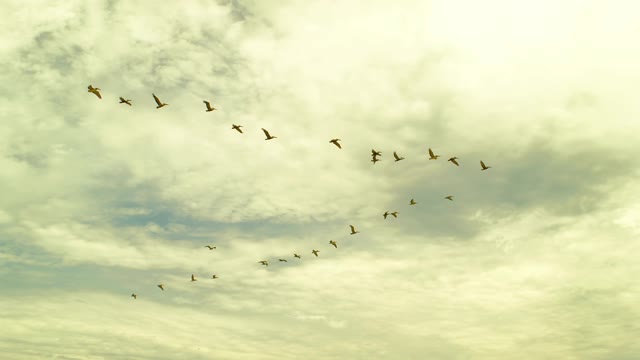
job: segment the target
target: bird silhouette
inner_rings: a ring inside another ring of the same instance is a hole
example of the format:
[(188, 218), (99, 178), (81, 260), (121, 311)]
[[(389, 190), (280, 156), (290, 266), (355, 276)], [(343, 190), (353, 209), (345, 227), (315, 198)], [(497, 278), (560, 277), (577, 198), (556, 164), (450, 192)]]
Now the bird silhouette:
[(88, 88), (88, 92), (95, 94), (99, 99), (102, 99), (100, 92), (99, 93), (100, 89), (99, 88), (95, 88), (91, 85), (89, 85)]
[(354, 226), (353, 225), (349, 225), (351, 229), (351, 233), (349, 234), (353, 235), (354, 234), (359, 233), (359, 231), (356, 231)]
[(266, 137), (265, 141), (266, 140), (269, 140), (277, 138), (276, 136), (271, 136), (267, 130), (263, 128), (262, 129), (262, 130), (264, 133)]
[(279, 259), (279, 262), (287, 262), (287, 260), (285, 259)]
[(428, 159), (431, 160), (435, 160), (439, 158), (441, 156), (439, 155), (435, 155), (431, 148), (428, 149), (428, 150), (430, 158)]
[(383, 156), (380, 154), (382, 153), (373, 149), (372, 150), (372, 156)]
[(443, 199), (449, 199), (447, 200), (453, 201), (453, 196), (449, 195), (450, 196), (447, 196)]
[(451, 157), (453, 158), (449, 158), (447, 161), (451, 162), (457, 166), (459, 166), (458, 162), (456, 160), (459, 158), (455, 157)]
[(162, 103), (160, 100), (156, 95), (152, 93), (154, 99), (157, 104), (156, 110), (157, 109), (164, 107), (170, 104)]
[(338, 147), (340, 149), (341, 149), (341, 145), (340, 145), (339, 141), (341, 141), (341, 139), (334, 139), (330, 140), (330, 143), (332, 143)]
[(388, 210), (387, 212), (386, 210), (385, 213), (384, 212), (383, 216), (385, 220), (389, 214)]
[(135, 293), (130, 296), (133, 297), (135, 299), (137, 299), (137, 293), (136, 295)]
[(492, 167), (490, 166), (486, 166), (483, 161), (480, 161), (481, 167), (482, 167), (481, 171), (487, 170), (488, 169)]
[(158, 284), (160, 285), (156, 285), (163, 291), (164, 291), (164, 285), (162, 284)]
[(233, 124), (232, 127), (232, 129), (234, 129), (238, 131), (239, 133), (243, 133), (243, 131), (241, 129), (242, 125), (237, 125)]
[(197, 280), (193, 274), (191, 276), (191, 282), (197, 281)]
[(396, 162), (406, 159), (403, 157), (398, 156), (396, 152), (394, 152), (393, 155), (395, 159), (395, 163)]
[(209, 245), (204, 246), (210, 250), (213, 250), (217, 248), (218, 247), (213, 246), (213, 247)]
[(268, 261), (265, 260), (257, 262), (265, 266), (268, 266)]
[(132, 106), (131, 101), (133, 100), (127, 99), (122, 98), (124, 97), (119, 97), (120, 100), (119, 103), (128, 104), (126, 105)]
[(212, 274), (212, 279), (217, 279), (218, 277), (218, 276), (214, 274), (213, 276)]
[(381, 161), (375, 157), (373, 157), (371, 161), (375, 166), (375, 163), (379, 161)]
[(390, 215), (391, 215), (395, 218), (397, 218), (398, 211), (393, 211), (395, 212), (391, 212)]
[(328, 242), (335, 247), (336, 249), (337, 247), (337, 243), (335, 241), (331, 240)]
[(294, 257), (298, 258), (302, 258), (301, 257), (299, 254), (295, 254), (294, 252)]
[(215, 108), (210, 106), (212, 105), (207, 101), (203, 100), (204, 104), (205, 102), (206, 108), (206, 112), (211, 112), (218, 109)]
[(411, 199), (410, 202), (409, 206), (410, 205), (413, 205), (418, 204), (413, 200), (415, 199)]
[(317, 258), (318, 256), (318, 254), (319, 250), (314, 250), (316, 249), (312, 250), (312, 252)]

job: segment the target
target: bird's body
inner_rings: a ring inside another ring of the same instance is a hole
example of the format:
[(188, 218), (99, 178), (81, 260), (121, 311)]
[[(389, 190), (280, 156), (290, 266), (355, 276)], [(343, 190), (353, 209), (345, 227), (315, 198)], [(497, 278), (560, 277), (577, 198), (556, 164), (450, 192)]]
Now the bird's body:
[(372, 156), (381, 156), (381, 152), (377, 151), (373, 149), (372, 150)]
[(410, 205), (414, 205), (418, 203), (413, 200), (415, 199), (411, 199), (410, 202), (409, 206)]
[(398, 211), (393, 211), (395, 212), (391, 212), (390, 215), (391, 215), (395, 218), (397, 218)]
[(88, 92), (95, 94), (99, 99), (102, 99), (100, 92), (100, 88), (95, 88), (91, 85), (89, 85), (88, 88)]
[(341, 145), (340, 145), (339, 141), (341, 141), (341, 139), (334, 139), (330, 140), (330, 143), (332, 143), (338, 147), (340, 149), (341, 149)]
[(335, 241), (331, 240), (328, 242), (335, 247), (336, 249), (337, 247), (337, 243)]
[(396, 162), (406, 159), (403, 157), (398, 156), (396, 152), (394, 152), (393, 155), (395, 159), (395, 163)]
[(480, 161), (481, 167), (482, 167), (481, 170), (482, 171), (486, 170), (492, 167), (490, 166), (486, 166), (483, 161)]
[(206, 245), (205, 247), (209, 249), (209, 250), (213, 250), (217, 248), (214, 246)]
[(168, 105), (170, 104), (162, 103), (160, 100), (155, 94), (152, 94), (155, 101), (157, 105), (156, 109), (158, 109)]
[(439, 155), (435, 155), (431, 148), (428, 149), (428, 150), (430, 158), (428, 159), (431, 160), (435, 160), (439, 158), (441, 156)]
[(135, 293), (130, 296), (133, 297), (135, 299), (137, 299), (137, 293), (136, 295)]
[(317, 258), (318, 256), (318, 254), (319, 250), (314, 250), (316, 249), (312, 250), (312, 252)]
[(133, 100), (127, 99), (122, 98), (124, 97), (119, 97), (120, 101), (119, 103), (128, 104), (126, 105), (132, 106), (131, 101)]
[(285, 259), (279, 259), (280, 262), (287, 262), (287, 260)]
[(265, 266), (268, 266), (268, 261), (265, 260), (257, 262)]
[(389, 214), (388, 210), (387, 212), (386, 210), (385, 213), (384, 212), (383, 216), (385, 220)]
[(156, 285), (163, 291), (164, 291), (164, 285), (162, 284), (158, 284), (160, 285)]
[(298, 258), (302, 258), (301, 257), (299, 254), (295, 254), (294, 252), (294, 257)]
[(214, 274), (213, 276), (212, 274), (212, 279), (217, 279), (218, 277), (218, 276)]
[(447, 161), (451, 162), (457, 166), (459, 166), (458, 162), (456, 160), (459, 158), (455, 157), (451, 157), (453, 158), (449, 158)]
[(277, 138), (276, 136), (271, 136), (267, 130), (263, 128), (262, 129), (262, 130), (264, 133), (266, 137), (265, 141), (266, 140), (269, 140)]
[(212, 107), (210, 103), (207, 101), (203, 100), (204, 104), (205, 102), (206, 108), (206, 112), (211, 112), (218, 109), (215, 109), (217, 108)]
[(197, 280), (193, 274), (191, 276), (191, 282), (193, 282), (197, 281)]
[(232, 129), (234, 129), (238, 131), (239, 133), (243, 133), (243, 131), (241, 129), (242, 125), (237, 125), (233, 124), (232, 127)]
[(451, 201), (453, 201), (453, 196), (449, 195), (450, 196), (446, 196), (445, 199), (447, 199)]
[(356, 231), (354, 226), (353, 225), (349, 225), (351, 229), (351, 233), (349, 234), (353, 235), (354, 234), (359, 233), (359, 231)]

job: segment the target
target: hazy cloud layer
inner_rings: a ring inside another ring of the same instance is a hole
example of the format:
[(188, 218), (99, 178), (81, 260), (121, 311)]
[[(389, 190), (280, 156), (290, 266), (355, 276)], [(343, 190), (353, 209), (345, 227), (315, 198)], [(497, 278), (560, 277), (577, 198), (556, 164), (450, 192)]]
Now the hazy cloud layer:
[[(303, 359), (638, 359), (640, 283), (637, 279), (640, 226), (637, 145), (639, 107), (631, 96), (640, 77), (640, 51), (632, 45), (640, 28), (636, 2), (566, 1), (405, 1), (393, 6), (384, 1), (193, 1), (172, 4), (143, 1), (3, 2), (0, 50), (0, 168), (0, 279), (3, 284), (0, 317), (9, 321), (0, 330), (0, 352), (12, 359)], [(383, 152), (380, 163), (369, 162), (372, 147)], [(101, 88), (102, 100), (87, 92), (88, 84)], [(170, 105), (157, 111), (152, 92)], [(206, 113), (203, 100), (210, 101), (218, 110)], [(265, 142), (261, 128), (279, 138)], [(398, 218), (382, 218), (384, 211), (398, 211)], [(117, 103), (120, 96), (132, 100), (132, 107)], [(428, 147), (442, 158), (428, 161)], [(243, 124), (243, 135), (231, 129), (231, 124)], [(480, 159), (493, 168), (480, 172)], [(328, 142), (340, 137), (342, 150)], [(445, 160), (457, 155), (460, 167)], [(393, 151), (407, 159), (393, 162)], [(350, 223), (361, 232), (350, 236)]]

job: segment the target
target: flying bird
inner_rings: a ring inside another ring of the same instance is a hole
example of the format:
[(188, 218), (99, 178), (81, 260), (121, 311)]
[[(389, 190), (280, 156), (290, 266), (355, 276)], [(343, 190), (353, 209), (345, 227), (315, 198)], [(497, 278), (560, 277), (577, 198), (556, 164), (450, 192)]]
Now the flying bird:
[(130, 296), (133, 297), (135, 299), (137, 299), (137, 293), (136, 295), (135, 293)]
[(122, 98), (124, 97), (119, 97), (120, 101), (119, 103), (121, 103), (128, 104), (126, 105), (132, 106), (131, 101), (133, 100), (127, 99)]
[(162, 284), (158, 284), (160, 285), (156, 285), (163, 291), (164, 291), (164, 285)]
[(191, 276), (191, 282), (197, 281), (197, 280), (193, 274)]
[(262, 261), (257, 262), (263, 265), (268, 266), (268, 261), (262, 260), (264, 261)]
[(387, 212), (386, 210), (385, 213), (384, 212), (383, 216), (385, 220), (389, 214), (388, 210)]
[(341, 139), (334, 139), (330, 140), (330, 143), (332, 143), (338, 147), (340, 150), (341, 148), (341, 144), (340, 146), (339, 141), (341, 141)]
[(210, 106), (212, 105), (207, 101), (203, 101), (205, 100), (202, 101), (205, 103), (207, 109), (206, 112), (211, 112), (218, 109), (215, 108)]
[(443, 199), (449, 199), (447, 200), (453, 201), (453, 196), (449, 195), (450, 196), (447, 196)]
[(459, 159), (457, 157), (453, 157), (451, 158), (450, 158), (446, 161), (449, 161), (456, 165), (457, 166), (459, 166), (458, 162), (455, 160)]
[(353, 235), (354, 234), (359, 233), (359, 231), (356, 231), (354, 226), (353, 225), (349, 225), (351, 229), (351, 233), (349, 234)]
[(401, 160), (403, 160), (406, 158), (398, 156), (396, 152), (393, 153), (395, 160), (395, 162), (397, 162)]
[(269, 140), (277, 138), (276, 136), (271, 136), (267, 130), (263, 128), (262, 129), (262, 130), (264, 133), (266, 137), (265, 141), (266, 140)]
[(294, 257), (298, 258), (302, 258), (301, 257), (299, 254), (295, 254), (294, 252)]
[(486, 166), (483, 161), (480, 161), (481, 167), (482, 167), (481, 171), (487, 170), (488, 169), (492, 167), (490, 166)]
[(156, 95), (152, 93), (154, 99), (157, 104), (156, 110), (157, 109), (164, 107), (170, 104), (162, 103), (160, 100)]
[(287, 262), (287, 260), (285, 259), (279, 259), (280, 262)]
[(331, 240), (328, 242), (335, 247), (336, 249), (337, 247), (337, 243), (335, 241)]
[(318, 254), (319, 250), (314, 250), (316, 249), (312, 250), (312, 252), (317, 258), (318, 256)]
[(411, 199), (410, 202), (409, 206), (410, 205), (413, 205), (418, 204), (413, 200), (415, 199)]
[(232, 129), (234, 129), (238, 131), (239, 133), (243, 133), (243, 131), (241, 129), (242, 125), (237, 125), (233, 124), (232, 127)]
[(209, 250), (213, 250), (217, 248), (214, 246), (213, 247), (209, 245), (204, 246), (207, 248), (209, 248)]
[(381, 152), (377, 151), (373, 149), (372, 150), (372, 156), (381, 156)]
[(96, 88), (95, 88), (91, 85), (89, 85), (88, 88), (88, 92), (95, 94), (99, 99), (102, 99), (100, 92), (98, 92), (102, 89)]
[(428, 159), (430, 160), (434, 160), (439, 158), (441, 156), (439, 155), (435, 155), (431, 148), (428, 149), (428, 150), (430, 158)]
[(212, 274), (212, 279), (217, 279), (218, 277), (218, 276), (214, 274), (213, 276)]
[(381, 161), (375, 157), (372, 157), (374, 158), (370, 161), (375, 165), (376, 162)]
[(389, 213), (395, 218), (397, 218), (398, 211), (393, 211), (395, 212)]

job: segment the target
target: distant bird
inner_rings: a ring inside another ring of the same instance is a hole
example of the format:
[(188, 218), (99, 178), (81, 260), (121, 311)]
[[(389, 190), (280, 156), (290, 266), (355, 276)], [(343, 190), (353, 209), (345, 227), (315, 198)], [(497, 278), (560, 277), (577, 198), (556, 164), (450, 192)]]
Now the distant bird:
[(214, 274), (213, 276), (212, 274), (212, 279), (217, 279), (218, 277), (218, 276)]
[(89, 85), (88, 88), (88, 92), (90, 92), (94, 94), (100, 99), (102, 99), (100, 92), (98, 92), (102, 89), (96, 88), (95, 88), (91, 85)]
[(450, 196), (447, 196), (443, 199), (449, 199), (447, 200), (453, 201), (453, 196), (449, 195)]
[(299, 254), (295, 254), (294, 252), (294, 257), (298, 258), (302, 258), (301, 257)]
[(383, 216), (385, 220), (389, 214), (388, 210), (387, 212), (386, 210), (385, 213), (384, 212)]
[(428, 149), (428, 150), (430, 158), (428, 159), (430, 160), (434, 160), (439, 158), (441, 156), (439, 155), (435, 155), (431, 148)]
[(312, 250), (312, 252), (317, 258), (318, 256), (318, 254), (319, 250), (314, 250), (316, 249)]
[(354, 226), (353, 225), (349, 225), (351, 229), (351, 233), (349, 234), (353, 235), (354, 234), (359, 233), (359, 231), (356, 231)]
[(372, 156), (381, 156), (381, 152), (377, 151), (373, 149), (372, 150)]
[(197, 280), (193, 274), (191, 276), (191, 282), (197, 281)]
[(265, 141), (266, 140), (269, 140), (277, 138), (276, 136), (271, 136), (267, 130), (263, 128), (262, 129), (262, 130), (264, 133), (266, 137)]
[(413, 200), (415, 199), (411, 199), (410, 202), (409, 206), (410, 205), (413, 205), (418, 204)]
[(488, 169), (492, 167), (490, 166), (486, 166), (483, 161), (480, 161), (481, 167), (482, 167), (481, 171), (487, 170)]
[(334, 139), (330, 140), (330, 143), (332, 143), (338, 147), (340, 150), (341, 148), (341, 144), (340, 146), (339, 141), (341, 141), (341, 139)]
[(213, 250), (217, 248), (214, 246), (213, 247), (209, 245), (204, 246), (207, 248), (209, 248), (209, 250)]
[(280, 262), (287, 262), (287, 260), (285, 259), (279, 259)]
[(449, 161), (456, 165), (457, 166), (459, 166), (458, 162), (455, 160), (459, 159), (457, 157), (453, 157), (451, 158), (450, 158), (446, 161)]
[(234, 129), (238, 131), (239, 133), (243, 133), (243, 131), (241, 129), (242, 125), (237, 125), (233, 124), (232, 127), (232, 129)]
[(331, 240), (328, 242), (335, 247), (336, 249), (337, 247), (337, 243), (335, 241)]
[(160, 285), (156, 285), (163, 291), (164, 291), (164, 285), (162, 284), (158, 284)]
[(154, 99), (157, 104), (156, 110), (157, 109), (164, 107), (170, 104), (162, 103), (160, 100), (156, 95), (152, 93)]
[(398, 156), (396, 152), (393, 153), (395, 159), (395, 163), (396, 162), (406, 159), (403, 157)]
[(131, 106), (132, 106), (131, 101), (133, 100), (127, 99), (126, 100), (122, 97), (119, 97), (120, 101), (119, 103), (123, 103), (128, 105)]
[(372, 157), (374, 158), (370, 161), (375, 165), (376, 162), (381, 161), (375, 157)]
[(264, 261), (262, 261), (257, 262), (263, 265), (268, 266), (268, 261), (262, 260)]
[(395, 218), (397, 218), (398, 211), (393, 211), (395, 212), (389, 213)]
[(207, 109), (206, 112), (211, 112), (218, 109), (215, 108), (213, 106), (212, 108), (209, 102), (203, 100), (203, 101), (205, 104)]
[(133, 297), (135, 299), (137, 299), (137, 293), (136, 295), (135, 293), (130, 296)]

